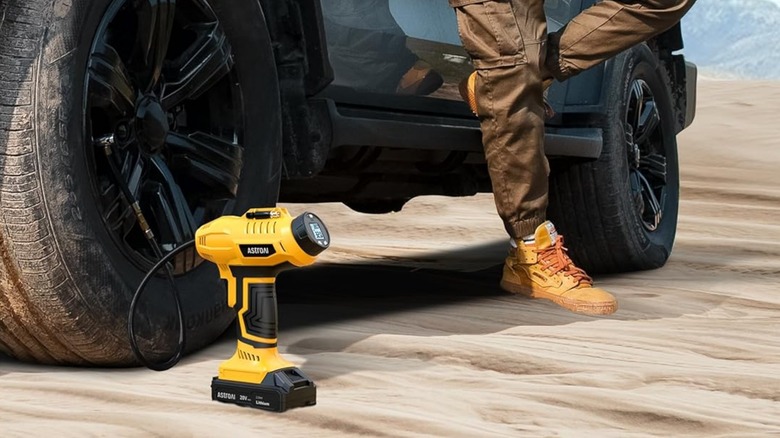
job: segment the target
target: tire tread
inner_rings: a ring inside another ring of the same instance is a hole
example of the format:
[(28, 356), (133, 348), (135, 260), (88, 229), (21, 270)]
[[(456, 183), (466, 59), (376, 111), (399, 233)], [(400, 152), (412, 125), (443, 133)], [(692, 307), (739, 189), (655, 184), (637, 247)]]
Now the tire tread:
[(42, 38), (49, 2), (31, 0), (21, 7), (16, 4), (4, 7), (0, 27), (0, 130), (3, 148), (0, 152), (0, 208), (2, 212), (0, 219), (0, 250), (3, 254), (0, 270), (0, 349), (20, 359), (45, 363), (60, 363), (85, 364), (94, 362), (84, 360), (101, 348), (93, 341), (105, 339), (93, 330), (84, 331), (90, 324), (88, 314), (75, 319), (68, 309), (76, 295), (63, 293), (72, 287), (72, 281), (65, 270), (47, 221), (41, 188), (37, 174), (34, 141), (35, 135), (31, 121), (34, 116), (33, 91), (36, 55)]

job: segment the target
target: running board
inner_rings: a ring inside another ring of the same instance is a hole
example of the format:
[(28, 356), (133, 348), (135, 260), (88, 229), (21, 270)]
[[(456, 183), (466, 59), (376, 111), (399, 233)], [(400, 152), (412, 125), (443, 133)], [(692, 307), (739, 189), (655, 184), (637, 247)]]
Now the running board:
[[(442, 116), (383, 111), (359, 107), (337, 106), (330, 98), (319, 102), (325, 104), (332, 127), (333, 136), (331, 147), (336, 148), (344, 146), (369, 146), (407, 149), (479, 152), (483, 152), (481, 133), (478, 120)], [(600, 156), (603, 144), (602, 130), (597, 128), (562, 128), (546, 127), (545, 152), (548, 157), (572, 157), (596, 159)]]

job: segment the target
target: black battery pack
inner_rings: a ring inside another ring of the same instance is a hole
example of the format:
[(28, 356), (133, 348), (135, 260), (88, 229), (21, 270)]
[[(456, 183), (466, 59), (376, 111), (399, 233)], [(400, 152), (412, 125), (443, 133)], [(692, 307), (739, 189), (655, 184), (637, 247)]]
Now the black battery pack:
[(214, 377), (212, 381), (212, 400), (277, 412), (283, 412), (289, 409), (300, 407), (316, 405), (316, 384), (297, 368), (287, 368), (268, 373), (260, 384), (255, 384), (225, 380)]

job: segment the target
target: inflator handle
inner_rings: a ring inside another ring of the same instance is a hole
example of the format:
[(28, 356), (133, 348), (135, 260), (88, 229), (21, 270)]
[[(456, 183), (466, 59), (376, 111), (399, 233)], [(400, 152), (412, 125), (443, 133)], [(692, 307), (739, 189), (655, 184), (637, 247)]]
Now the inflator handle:
[[(275, 283), (252, 283), (248, 284), (247, 296), (248, 300), (244, 310), (239, 310), (239, 340), (259, 348), (266, 347), (276, 347), (277, 337), (277, 302), (275, 290)], [(259, 341), (258, 338), (264, 340), (268, 341)]]
[(272, 348), (277, 346), (277, 304), (275, 288), (275, 278), (286, 266), (280, 266), (272, 268), (260, 267), (243, 267), (231, 266), (230, 271), (235, 280), (232, 284), (236, 290), (227, 292), (235, 297), (233, 309), (237, 314), (238, 340), (257, 348)]

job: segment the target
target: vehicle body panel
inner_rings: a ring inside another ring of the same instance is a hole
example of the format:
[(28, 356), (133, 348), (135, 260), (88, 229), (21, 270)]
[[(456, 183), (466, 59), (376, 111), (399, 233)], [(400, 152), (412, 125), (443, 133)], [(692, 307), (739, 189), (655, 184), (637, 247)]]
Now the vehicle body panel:
[[(282, 199), (293, 201), (340, 201), (394, 197), (405, 199), (424, 194), (459, 196), (490, 190), (490, 182), (486, 172), (479, 121), (460, 98), (457, 85), (473, 71), (469, 57), (461, 45), (455, 12), (446, 0), (287, 0), (300, 6), (307, 55), (306, 100), (311, 120), (292, 119), (314, 133), (308, 137), (318, 139), (309, 146), (299, 144), (307, 138), (298, 133), (286, 136), (285, 148), (296, 147), (295, 156), (317, 155), (316, 164), (289, 173), (282, 187)], [(546, 97), (557, 114), (546, 122), (545, 151), (549, 158), (596, 159), (601, 155), (604, 140), (599, 121), (607, 115), (605, 83), (609, 80), (612, 62), (608, 61), (562, 83), (554, 83)], [(695, 89), (695, 80), (681, 55), (671, 55), (682, 46), (678, 27), (667, 32), (672, 36), (656, 39), (669, 46), (661, 50), (670, 57), (666, 62), (673, 74), (671, 92), (680, 110), (680, 129), (690, 123), (686, 102), (694, 102), (689, 90)], [(424, 61), (443, 78), (443, 84), (432, 92), (404, 94), (397, 91), (399, 80), (418, 60)], [(550, 32), (558, 29), (596, 0), (547, 0), (544, 5)], [(285, 169), (295, 168), (294, 162)]]

